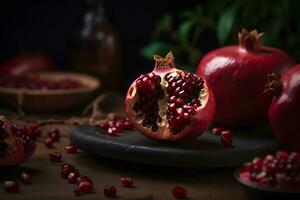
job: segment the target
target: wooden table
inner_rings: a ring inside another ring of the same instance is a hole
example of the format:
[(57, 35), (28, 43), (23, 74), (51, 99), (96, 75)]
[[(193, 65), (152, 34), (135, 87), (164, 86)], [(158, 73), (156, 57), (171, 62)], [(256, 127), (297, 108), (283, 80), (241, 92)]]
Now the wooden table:
[[(241, 200), (248, 199), (253, 199), (234, 179), (233, 174), (234, 168), (220, 169), (205, 171), (185, 169), (164, 168), (160, 168), (153, 166), (147, 166), (121, 162), (93, 156), (83, 152), (74, 155), (65, 153), (64, 148), (69, 142), (68, 136), (72, 126), (68, 125), (46, 125), (43, 130), (43, 136), (38, 141), (38, 147), (33, 157), (21, 166), (16, 168), (4, 169), (0, 170), (0, 180), (2, 185), (4, 180), (18, 179), (19, 174), (24, 170), (32, 175), (32, 184), (28, 185), (21, 184), (20, 193), (14, 194), (9, 194), (4, 192), (3, 187), (0, 187), (0, 200), (22, 200), (50, 200), (88, 199), (92, 200), (107, 199), (103, 194), (103, 189), (104, 185), (109, 184), (115, 185), (119, 191), (117, 191), (118, 197), (115, 199), (132, 199), (159, 200), (174, 199), (171, 193), (173, 186), (181, 186), (187, 189), (189, 199), (200, 200), (232, 200), (237, 199)], [(91, 177), (94, 182), (94, 193), (78, 197), (73, 194), (74, 185), (69, 184), (66, 180), (61, 178), (60, 173), (61, 165), (66, 162), (76, 166), (79, 171), (84, 175)], [(51, 150), (46, 148), (43, 143), (46, 136), (47, 131), (54, 127), (59, 128), (62, 134), (61, 142), (54, 144), (55, 148)], [(63, 163), (51, 163), (48, 159), (48, 154), (53, 151), (59, 151), (63, 153)], [(134, 180), (135, 188), (125, 188), (120, 185), (120, 178), (124, 176), (131, 176)]]

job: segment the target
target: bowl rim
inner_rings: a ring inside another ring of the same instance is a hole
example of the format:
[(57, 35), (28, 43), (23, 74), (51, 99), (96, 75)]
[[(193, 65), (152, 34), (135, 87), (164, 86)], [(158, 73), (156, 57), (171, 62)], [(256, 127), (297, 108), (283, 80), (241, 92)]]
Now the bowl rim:
[(86, 85), (86, 87), (82, 87), (73, 89), (64, 89), (48, 90), (32, 89), (28, 89), (24, 88), (24, 89), (15, 88), (11, 88), (0, 86), (0, 93), (18, 94), (27, 95), (43, 96), (58, 95), (63, 95), (74, 94), (85, 93), (93, 91), (99, 89), (101, 85), (101, 81), (95, 77), (92, 76), (87, 74), (74, 72), (58, 71), (45, 71), (41, 72), (38, 72), (30, 74), (31, 75), (53, 76), (57, 75), (60, 76), (66, 75), (70, 77), (81, 78), (87, 79), (93, 83), (90, 85)]
[(259, 185), (252, 182), (248, 182), (241, 180), (239, 175), (241, 170), (242, 170), (242, 167), (238, 167), (234, 172), (234, 176), (237, 182), (238, 182), (242, 185), (248, 187), (248, 188), (263, 192), (279, 193), (294, 194), (300, 194), (300, 190), (295, 187), (295, 189), (293, 188), (289, 188), (285, 187), (283, 188), (279, 188), (267, 186), (259, 186)]

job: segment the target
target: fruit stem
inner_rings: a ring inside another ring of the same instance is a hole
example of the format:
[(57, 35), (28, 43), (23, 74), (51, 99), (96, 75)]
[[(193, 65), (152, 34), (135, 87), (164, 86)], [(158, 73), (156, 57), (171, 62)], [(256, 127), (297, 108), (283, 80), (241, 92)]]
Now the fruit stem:
[(273, 72), (272, 74), (268, 74), (267, 76), (268, 82), (265, 87), (264, 93), (270, 92), (274, 94), (275, 96), (279, 96), (281, 93), (283, 89), (283, 84), (282, 84), (280, 75), (277, 74)]
[(240, 46), (248, 51), (252, 51), (259, 50), (261, 43), (261, 39), (264, 34), (265, 33), (258, 33), (258, 31), (257, 30), (253, 30), (250, 32), (249, 32), (245, 29), (241, 29), (243, 30), (239, 33), (238, 34), (239, 44)]
[(175, 64), (174, 57), (172, 52), (169, 52), (165, 57), (165, 58), (162, 57), (158, 55), (154, 55), (153, 57), (155, 61), (155, 68), (175, 68)]

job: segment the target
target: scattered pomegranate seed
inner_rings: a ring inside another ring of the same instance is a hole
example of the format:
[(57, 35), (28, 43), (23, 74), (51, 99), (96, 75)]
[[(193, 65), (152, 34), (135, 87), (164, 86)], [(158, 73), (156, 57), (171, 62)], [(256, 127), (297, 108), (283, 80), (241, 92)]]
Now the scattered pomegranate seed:
[(230, 147), (232, 147), (233, 146), (232, 133), (230, 130), (224, 130), (226, 131), (222, 131), (221, 134), (221, 141), (223, 146), (227, 148)]
[(52, 162), (61, 162), (62, 156), (63, 155), (59, 152), (53, 152), (49, 154), (49, 160)]
[(174, 197), (175, 198), (180, 199), (185, 198), (187, 197), (187, 193), (186, 189), (182, 188), (183, 187), (176, 186), (172, 191), (172, 193)]
[(119, 135), (117, 134), (123, 132), (126, 130), (131, 130), (133, 129), (133, 125), (130, 122), (128, 118), (123, 118), (114, 116), (113, 118), (106, 119), (104, 122), (99, 125), (101, 129), (105, 130), (109, 136), (115, 137)]
[(105, 196), (108, 197), (115, 197), (117, 192), (117, 190), (115, 186), (111, 185), (107, 185), (105, 186), (103, 191)]
[(62, 169), (69, 168), (74, 170), (76, 168), (74, 166), (68, 163), (64, 163), (62, 166)]
[(245, 163), (240, 171), (239, 175), (241, 180), (254, 182), (260, 185), (276, 186), (277, 185), (286, 185), (293, 186), (295, 185), (300, 186), (300, 154), (295, 152), (290, 153), (283, 151), (278, 151), (275, 156), (271, 155), (267, 155), (264, 159), (260, 158), (255, 158), (249, 163)]
[(48, 148), (53, 148), (53, 144), (54, 142), (52, 138), (46, 138), (44, 142), (45, 146)]
[(23, 184), (27, 184), (31, 183), (31, 177), (28, 173), (24, 172), (22, 172), (21, 175), (21, 182), (25, 183)]
[(129, 177), (122, 177), (121, 180), (121, 184), (126, 187), (132, 187), (133, 183), (133, 179)]
[(72, 165), (72, 167), (66, 167), (61, 170), (61, 175), (63, 178), (67, 178), (70, 173), (76, 170), (75, 169)]
[(216, 127), (212, 129), (213, 134), (217, 135), (221, 135), (221, 132), (227, 130), (224, 128), (220, 127)]
[(93, 184), (89, 181), (83, 181), (79, 183), (78, 186), (79, 191), (84, 193), (88, 193), (92, 192), (93, 188)]
[(10, 193), (14, 193), (19, 192), (19, 188), (20, 186), (18, 182), (16, 181), (5, 181), (4, 184), (4, 188), (6, 192)]
[(55, 142), (58, 142), (60, 139), (60, 133), (59, 129), (56, 128), (51, 130), (48, 132), (48, 137), (52, 139), (54, 143)]
[(66, 145), (65, 148), (66, 152), (70, 154), (74, 154), (78, 152), (77, 146), (76, 148), (74, 145), (70, 144), (68, 145)]
[(77, 179), (79, 176), (79, 175), (78, 171), (72, 171), (74, 172), (70, 172), (67, 178), (69, 183), (72, 184), (76, 184), (77, 183)]
[(77, 184), (79, 184), (81, 182), (85, 181), (90, 182), (93, 186), (93, 182), (89, 177), (85, 176), (79, 176), (77, 179)]

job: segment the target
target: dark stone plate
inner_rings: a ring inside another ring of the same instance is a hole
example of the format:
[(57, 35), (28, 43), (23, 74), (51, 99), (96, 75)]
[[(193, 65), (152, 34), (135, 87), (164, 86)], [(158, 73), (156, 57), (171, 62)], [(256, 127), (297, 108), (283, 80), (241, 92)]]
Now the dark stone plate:
[(91, 126), (76, 126), (72, 131), (70, 137), (71, 143), (84, 151), (94, 154), (120, 160), (154, 165), (174, 167), (197, 168), (212, 168), (236, 166), (253, 159), (256, 156), (262, 156), (276, 150), (278, 146), (276, 139), (266, 127), (257, 129), (245, 130), (234, 130), (234, 148), (224, 148), (220, 141), (220, 137), (209, 132), (209, 131), (194, 140), (174, 143), (154, 140), (150, 139), (135, 131), (129, 131), (121, 134), (117, 137), (112, 137), (106, 134), (101, 129)]

